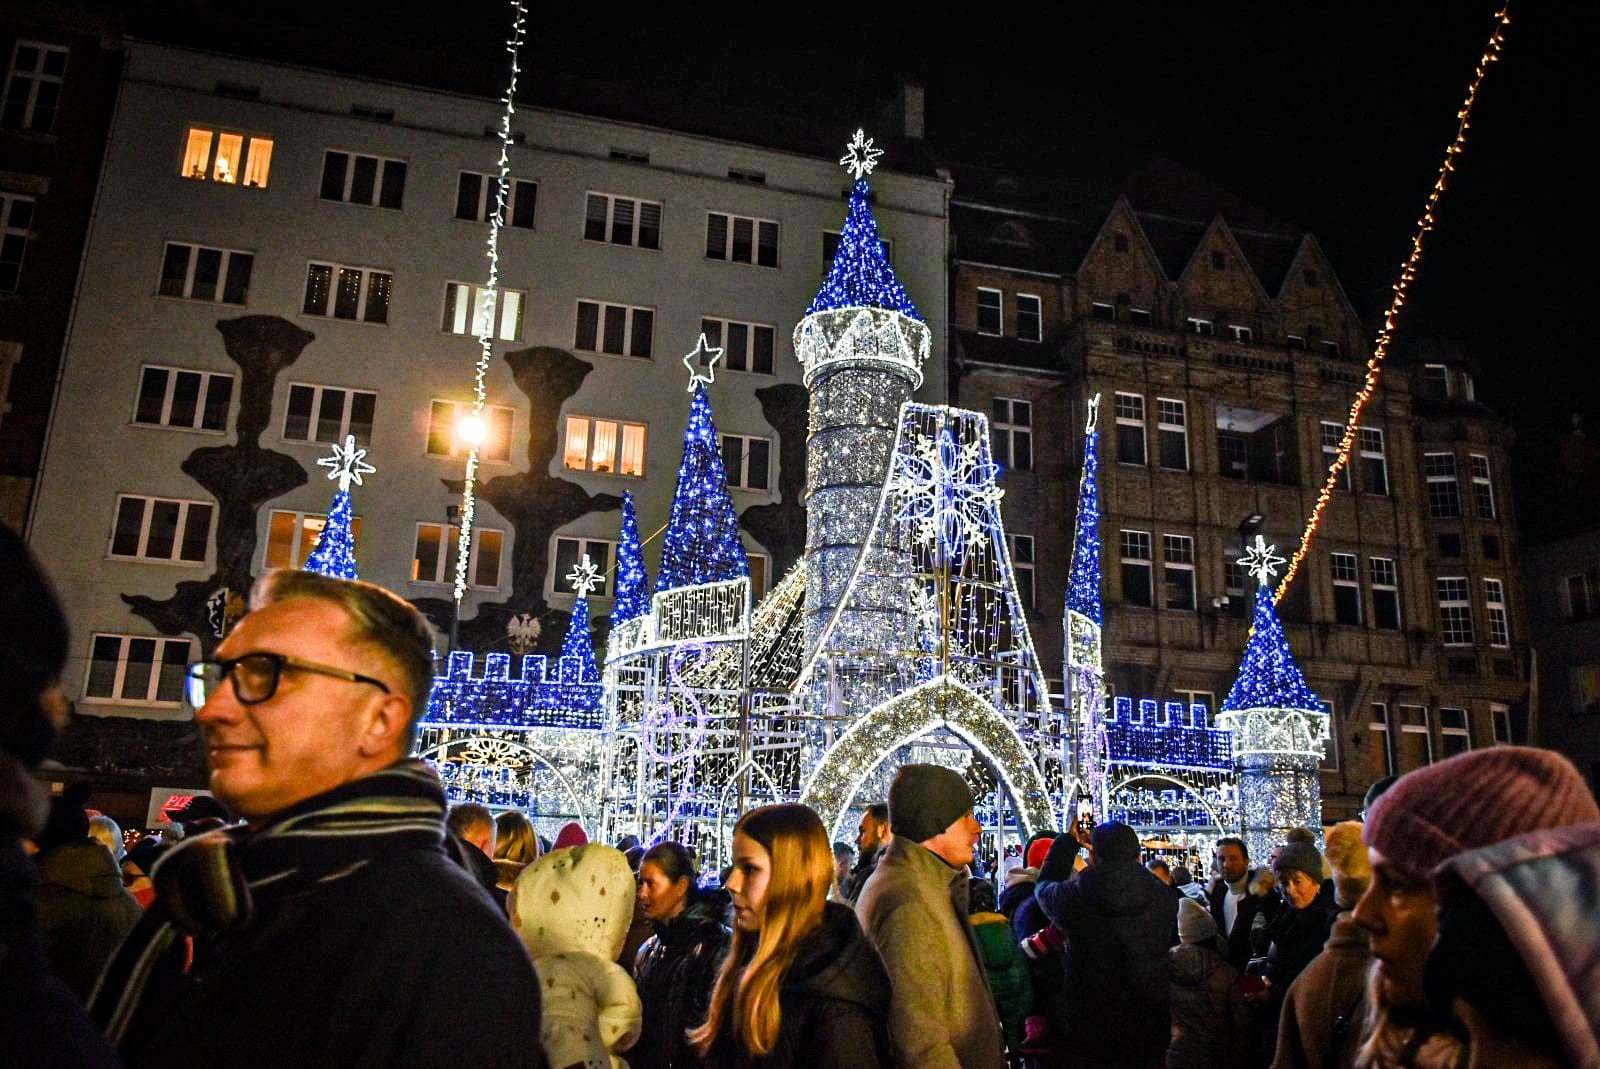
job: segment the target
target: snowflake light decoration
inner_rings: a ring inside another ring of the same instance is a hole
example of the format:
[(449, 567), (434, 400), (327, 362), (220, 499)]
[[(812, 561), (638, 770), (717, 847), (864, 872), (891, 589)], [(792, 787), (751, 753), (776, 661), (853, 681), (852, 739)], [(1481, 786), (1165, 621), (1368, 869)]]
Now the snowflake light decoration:
[(567, 576), (567, 581), (579, 598), (585, 598), (603, 582), (599, 569), (594, 565), (588, 554), (584, 554), (581, 559)]
[(1286, 558), (1279, 556), (1275, 553), (1276, 546), (1266, 544), (1263, 535), (1257, 534), (1253, 543), (1239, 559), (1239, 563), (1250, 573), (1256, 576), (1260, 585), (1268, 585), (1277, 572), (1278, 567), (1286, 562)]
[(695, 349), (683, 357), (683, 363), (690, 373), (687, 392), (693, 393), (698, 385), (711, 385), (714, 381), (714, 371), (716, 362), (721, 358), (724, 352), (724, 348), (709, 346), (706, 334), (700, 333)]
[(998, 510), (1003, 491), (995, 484), (1000, 468), (986, 455), (981, 440), (959, 445), (952, 430), (946, 429), (936, 437), (921, 442), (913, 452), (902, 454), (898, 472), (894, 473), (892, 489), (902, 495), (897, 518), (911, 525), (917, 539), (925, 544), (939, 546), (948, 557), (959, 557), (968, 544), (978, 541), (999, 523)]
[(347, 435), (343, 444), (335, 444), (331, 455), (317, 461), (318, 466), (329, 468), (327, 478), (339, 481), (339, 492), (347, 492), (352, 483), (359, 486), (363, 484), (362, 475), (375, 472), (375, 467), (363, 462), (368, 450), (356, 448), (354, 435)]
[(858, 128), (839, 163), (849, 171), (857, 181), (871, 174), (876, 167), (878, 158), (883, 155), (883, 150), (874, 147), (874, 139), (865, 137), (864, 130)]

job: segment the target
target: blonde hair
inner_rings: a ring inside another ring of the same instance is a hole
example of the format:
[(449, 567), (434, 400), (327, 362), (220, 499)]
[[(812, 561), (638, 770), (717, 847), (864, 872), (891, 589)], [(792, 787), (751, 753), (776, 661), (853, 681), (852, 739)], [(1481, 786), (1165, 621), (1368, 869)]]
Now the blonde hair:
[(773, 1052), (781, 1026), (780, 988), (805, 938), (821, 925), (826, 899), (833, 881), (833, 854), (823, 823), (813, 809), (796, 803), (761, 807), (743, 815), (733, 830), (759, 843), (769, 853), (770, 871), (762, 926), (756, 933), (736, 928), (730, 950), (717, 977), (706, 1022), (689, 1033), (689, 1040), (704, 1057), (724, 1030), (729, 1029), (748, 1053), (761, 1058)]
[(506, 810), (495, 819), (496, 836), (495, 843), (495, 859), (525, 864), (535, 861), (540, 855), (539, 842), (533, 826), (527, 816), (516, 810)]

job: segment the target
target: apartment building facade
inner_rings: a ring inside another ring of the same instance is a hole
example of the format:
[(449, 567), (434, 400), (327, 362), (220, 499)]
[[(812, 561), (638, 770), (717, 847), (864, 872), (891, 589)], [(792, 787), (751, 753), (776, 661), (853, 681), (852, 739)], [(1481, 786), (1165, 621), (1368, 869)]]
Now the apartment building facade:
[[(1049, 196), (1019, 196), (1014, 182), (958, 175), (953, 205), (952, 392), (958, 404), (989, 411), (1007, 491), (1003, 506), (1015, 556), (1032, 581), (1036, 615), (1030, 622), (1052, 675), (1060, 677), (1060, 618), (1087, 400), (1098, 394), (1107, 678), (1114, 694), (1203, 702), (1214, 711), (1234, 679), (1247, 634), (1254, 586), (1237, 563), (1244, 536), (1259, 530), (1288, 557), (1315, 502), (1370, 352), (1362, 325), (1315, 237), (1277, 223), (1176, 168), (1158, 164), (1102, 197), (1051, 204)], [(1439, 374), (1431, 360), (1396, 360), (1365, 412), (1354, 454), (1308, 557), (1280, 610), (1306, 677), (1333, 712), (1332, 737), (1323, 767), (1324, 814), (1329, 821), (1352, 816), (1370, 782), (1475, 746), (1526, 738), (1529, 661), (1504, 426), (1477, 401), (1434, 396)]]
[[(451, 623), (452, 524), (465, 455), (456, 420), (471, 396), (501, 113), (497, 101), (146, 42), (130, 42), (29, 539), (58, 582), (76, 631), (67, 689), (107, 742), (78, 744), (68, 763), (168, 768), (193, 738), (178, 698), (178, 667), (214, 642), (207, 607), (220, 591), (240, 596), (265, 568), (304, 562), (333, 492), (316, 461), (350, 433), (378, 470), (353, 491), (360, 574), (411, 597), (445, 632)], [(802, 549), (806, 397), (789, 338), (830, 261), (850, 181), (830, 157), (519, 104), (513, 126), (512, 189), (500, 242), (502, 293), (488, 378), (489, 419), (460, 641), (475, 650), (506, 649), (508, 624), (525, 614), (543, 624), (543, 646), (557, 647), (572, 599), (563, 578), (585, 552), (604, 569), (613, 563), (622, 491), (633, 492), (652, 573), (673, 490), (688, 405), (683, 359), (703, 331), (725, 352), (710, 391), (758, 592), (768, 588)], [(890, 158), (874, 177), (875, 211), (898, 271), (935, 323), (945, 317), (948, 181), (896, 170)], [(941, 337), (918, 399), (945, 400)], [(610, 578), (590, 599), (597, 618), (610, 607)]]

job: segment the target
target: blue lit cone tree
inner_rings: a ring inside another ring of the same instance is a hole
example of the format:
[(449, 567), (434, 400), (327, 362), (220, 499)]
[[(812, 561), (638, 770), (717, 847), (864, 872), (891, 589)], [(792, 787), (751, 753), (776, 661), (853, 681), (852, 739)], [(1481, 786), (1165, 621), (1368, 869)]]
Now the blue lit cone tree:
[(1292, 827), (1307, 827), (1319, 835), (1322, 826), (1319, 769), (1329, 732), (1328, 717), (1295, 660), (1274, 605), (1271, 580), (1282, 560), (1259, 534), (1240, 562), (1258, 578), (1253, 625), (1236, 681), (1223, 703), (1218, 725), (1231, 732), (1238, 786), (1241, 829), (1252, 857), (1266, 857)]
[(1080, 801), (1088, 802), (1098, 819), (1108, 819), (1108, 743), (1104, 720), (1105, 697), (1102, 640), (1101, 576), (1098, 489), (1098, 414), (1100, 395), (1096, 394), (1089, 402), (1072, 553), (1065, 604), (1065, 660), (1068, 666), (1067, 683), (1077, 774), (1081, 787)]
[(352, 581), (358, 577), (353, 549), (352, 504), (349, 488), (351, 484), (362, 485), (362, 475), (374, 472), (375, 468), (363, 462), (367, 450), (356, 448), (353, 435), (348, 435), (342, 446), (336, 444), (331, 455), (318, 461), (318, 466), (329, 468), (328, 479), (337, 481), (339, 485), (323, 529), (316, 546), (304, 565), (304, 570)]
[(614, 604), (610, 619), (612, 628), (643, 615), (648, 609), (648, 577), (644, 566), (635, 506), (630, 492), (623, 491), (622, 519), (617, 552), (617, 568)]

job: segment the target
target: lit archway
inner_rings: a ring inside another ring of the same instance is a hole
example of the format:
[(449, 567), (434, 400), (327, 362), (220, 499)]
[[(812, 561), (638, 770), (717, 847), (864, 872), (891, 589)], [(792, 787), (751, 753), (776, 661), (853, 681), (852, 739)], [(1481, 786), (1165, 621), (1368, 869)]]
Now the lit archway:
[(519, 759), (527, 764), (527, 806), (533, 803), (533, 776), (537, 773), (547, 772), (560, 788), (560, 793), (567, 798), (581, 826), (591, 827), (591, 815), (582, 802), (580, 793), (565, 774), (546, 756), (529, 745), (509, 739), (468, 734), (425, 749), (415, 756), (432, 764), (454, 761), (468, 764), (492, 766), (509, 764)]

